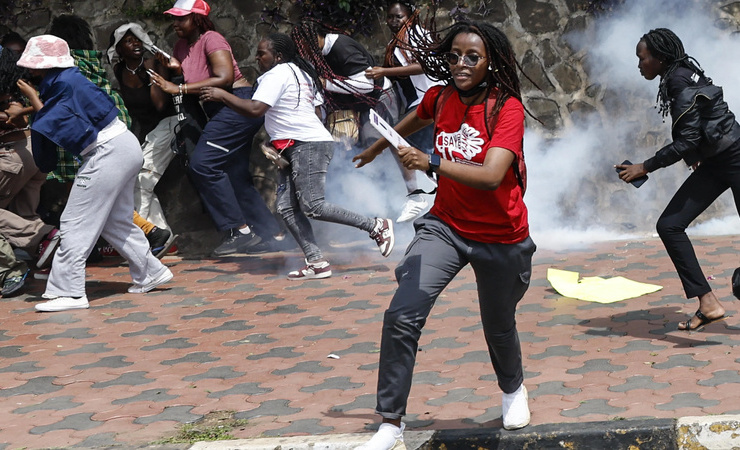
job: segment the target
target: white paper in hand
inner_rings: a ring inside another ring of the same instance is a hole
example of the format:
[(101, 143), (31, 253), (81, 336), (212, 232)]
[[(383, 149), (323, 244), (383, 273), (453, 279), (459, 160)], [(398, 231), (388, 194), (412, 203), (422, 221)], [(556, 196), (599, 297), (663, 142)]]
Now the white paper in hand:
[(397, 150), (400, 146), (408, 147), (411, 145), (387, 123), (373, 108), (369, 112), (371, 125), (380, 132), (383, 137)]

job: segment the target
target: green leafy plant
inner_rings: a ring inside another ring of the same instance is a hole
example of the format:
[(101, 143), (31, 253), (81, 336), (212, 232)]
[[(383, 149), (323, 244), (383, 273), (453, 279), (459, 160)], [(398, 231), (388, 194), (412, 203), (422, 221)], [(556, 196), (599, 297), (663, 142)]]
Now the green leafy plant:
[(360, 35), (371, 36), (380, 22), (379, 13), (386, 4), (387, 0), (296, 0), (288, 1), (278, 0), (266, 4), (262, 11), (261, 21), (274, 27), (288, 20), (290, 9), (295, 8), (299, 11), (301, 17), (311, 18), (325, 24), (329, 24), (336, 28), (346, 31), (349, 35)]
[(155, 0), (143, 6), (122, 9), (122, 13), (127, 17), (133, 19), (138, 19), (149, 18), (162, 21), (167, 21), (170, 19), (162, 13), (171, 8), (174, 3), (172, 0)]
[(211, 413), (196, 423), (182, 425), (174, 436), (167, 437), (154, 442), (152, 444), (164, 445), (162, 444), (192, 443), (204, 441), (231, 440), (236, 439), (231, 433), (233, 429), (245, 426), (248, 420), (238, 419), (234, 419), (234, 411), (220, 411)]

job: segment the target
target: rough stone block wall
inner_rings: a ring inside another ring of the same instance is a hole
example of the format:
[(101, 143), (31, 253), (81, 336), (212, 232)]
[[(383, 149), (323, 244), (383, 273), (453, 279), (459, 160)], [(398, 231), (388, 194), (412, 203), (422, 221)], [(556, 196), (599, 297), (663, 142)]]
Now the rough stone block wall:
[[(625, 151), (604, 153), (600, 171), (585, 174), (576, 186), (550, 201), (556, 203), (553, 214), (566, 219), (601, 222), (606, 225), (623, 224), (625, 229), (639, 228), (653, 222), (660, 212), (659, 206), (645, 206), (638, 224), (630, 206), (634, 193), (616, 181), (612, 166), (625, 158), (641, 161), (658, 148), (670, 138), (667, 124), (663, 124), (652, 108), (655, 99), (637, 93), (614, 90), (602, 82), (600, 73), (590, 73), (588, 37), (595, 19), (592, 13), (585, 12), (588, 0), (472, 0), (467, 2), (470, 19), (489, 21), (500, 27), (512, 41), (521, 66), (528, 78), (523, 79), (523, 103), (537, 120), (527, 117), (527, 127), (537, 135), (537, 153), (552, 151), (569, 131), (595, 126), (608, 129), (615, 117), (627, 117), (640, 131), (631, 136)], [(64, 13), (75, 13), (89, 21), (93, 28), (98, 48), (105, 50), (112, 31), (123, 22), (134, 20), (122, 11), (151, 7), (154, 0), (126, 0), (119, 2), (104, 2), (88, 0), (38, 0), (29, 2), (13, 1), (18, 19), (12, 28), (27, 37), (43, 33), (53, 16)], [(210, 220), (203, 210), (181, 167), (174, 162), (158, 189), (174, 230), (183, 235), (182, 247), (186, 252), (197, 253), (211, 247), (218, 239)], [(234, 0), (211, 0), (211, 18), (232, 45), (235, 56), (247, 78), (253, 81), (257, 75), (254, 53), (260, 36), (272, 30), (259, 18), (265, 2)], [(256, 183), (272, 208), (276, 184), (276, 172), (256, 149), (251, 158)], [(701, 3), (715, 14), (717, 26), (730, 32), (737, 29), (740, 6), (738, 1), (707, 0)], [(169, 21), (156, 16), (137, 20), (148, 30), (155, 44), (164, 49), (171, 49), (176, 39)], [(379, 10), (377, 35), (360, 39), (379, 60), (390, 37), (382, 19), (385, 13)], [(650, 188), (653, 195), (668, 199), (677, 186), (676, 182)], [(452, 0), (444, 0), (440, 9), (441, 21), (445, 20), (444, 14), (457, 4)], [(601, 212), (595, 215), (582, 207), (586, 202)], [(585, 37), (579, 43), (569, 38), (575, 33)], [(288, 20), (297, 20), (299, 13), (292, 9)], [(288, 25), (284, 23), (278, 31), (289, 31)], [(12, 24), (0, 24), (1, 33)], [(573, 161), (572, 170), (578, 170), (578, 161)], [(638, 78), (636, 58), (632, 63)], [(698, 0), (679, 0), (690, 3)]]

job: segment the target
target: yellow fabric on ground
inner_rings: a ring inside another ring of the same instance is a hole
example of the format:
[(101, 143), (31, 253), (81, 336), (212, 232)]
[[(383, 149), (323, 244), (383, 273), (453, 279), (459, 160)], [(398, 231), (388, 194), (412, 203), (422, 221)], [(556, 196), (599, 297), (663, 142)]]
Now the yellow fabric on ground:
[(579, 281), (579, 273), (551, 268), (548, 268), (547, 279), (555, 290), (561, 295), (581, 300), (602, 303), (610, 303), (640, 296), (658, 291), (662, 286), (633, 281), (623, 277), (615, 277), (606, 279), (599, 277), (584, 277)]

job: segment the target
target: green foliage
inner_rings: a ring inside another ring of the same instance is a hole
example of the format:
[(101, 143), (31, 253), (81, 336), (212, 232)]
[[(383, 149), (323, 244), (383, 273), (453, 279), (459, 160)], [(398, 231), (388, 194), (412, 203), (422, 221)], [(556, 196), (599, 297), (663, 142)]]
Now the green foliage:
[(236, 438), (230, 434), (233, 429), (247, 424), (247, 420), (232, 420), (222, 423), (213, 425), (199, 424), (186, 424), (180, 427), (180, 428), (175, 436), (170, 437), (159, 440), (153, 443), (160, 445), (166, 444), (187, 443), (191, 444), (204, 441), (232, 440)]
[(163, 12), (169, 9), (173, 6), (174, 2), (173, 0), (155, 0), (152, 2), (148, 2), (142, 6), (131, 8), (127, 8), (122, 11), (125, 16), (131, 19), (141, 19), (148, 18), (163, 21), (168, 21), (169, 17), (165, 16)]
[(263, 9), (261, 18), (262, 22), (275, 27), (279, 24), (286, 22), (291, 8), (297, 8), (300, 12), (300, 16), (314, 19), (322, 23), (345, 31), (351, 35), (360, 35), (371, 36), (380, 22), (379, 12), (385, 7), (388, 0), (273, 0), (266, 3)]

